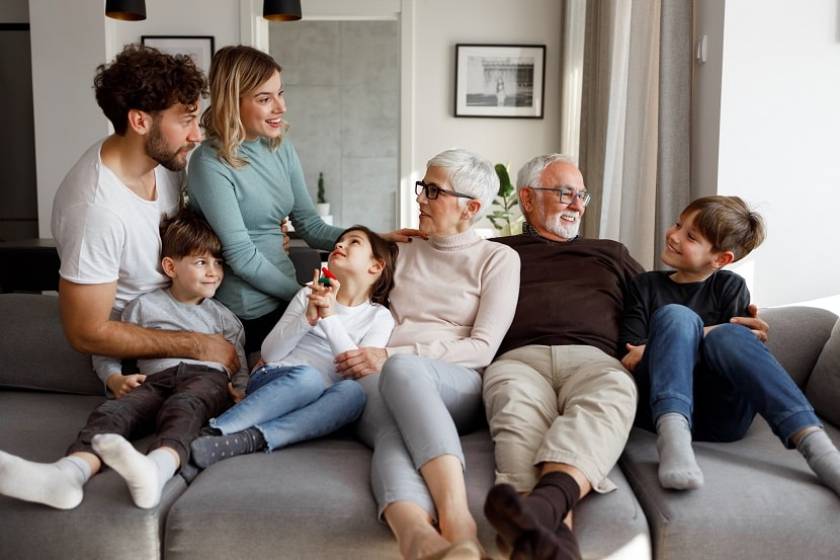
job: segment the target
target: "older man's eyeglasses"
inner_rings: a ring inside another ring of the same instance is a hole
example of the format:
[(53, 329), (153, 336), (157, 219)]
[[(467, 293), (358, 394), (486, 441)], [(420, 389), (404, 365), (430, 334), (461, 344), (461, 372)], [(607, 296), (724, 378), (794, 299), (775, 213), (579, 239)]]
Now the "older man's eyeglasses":
[(416, 181), (415, 186), (415, 194), (419, 196), (422, 192), (428, 200), (436, 200), (440, 194), (462, 198), (470, 199), (474, 200), (477, 197), (454, 191), (445, 190), (435, 184), (429, 183), (428, 184), (421, 181)]
[(591, 200), (591, 196), (586, 190), (578, 191), (569, 187), (550, 187), (530, 187), (536, 191), (545, 191), (554, 193), (562, 204), (571, 204), (573, 200), (577, 199), (585, 208)]

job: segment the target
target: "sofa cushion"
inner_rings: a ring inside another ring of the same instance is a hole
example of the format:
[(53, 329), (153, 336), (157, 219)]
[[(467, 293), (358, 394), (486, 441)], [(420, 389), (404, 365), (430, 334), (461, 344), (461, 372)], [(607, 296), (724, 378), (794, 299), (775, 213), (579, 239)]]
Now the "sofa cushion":
[(825, 344), (810, 377), (807, 387), (806, 394), (818, 413), (836, 426), (840, 426), (840, 319), (835, 324), (830, 338)]
[(0, 336), (0, 354), (2, 361), (0, 368), (0, 387), (6, 387), (91, 395), (104, 395), (103, 384), (93, 372), (90, 357), (74, 350), (65, 338), (59, 316), (57, 297), (27, 294), (1, 294), (0, 299), (0, 315), (3, 319), (3, 327)]
[[(785, 449), (764, 421), (759, 417), (743, 440), (733, 443), (694, 442), (694, 449), (705, 478), (704, 487), (691, 491), (668, 491), (661, 488), (657, 476), (658, 458), (654, 434), (635, 428), (621, 460), (621, 466), (647, 515), (651, 528), (657, 560), (696, 560), (712, 558), (747, 558), (780, 559), (801, 558), (834, 560), (840, 547), (840, 532), (831, 529), (835, 520), (840, 518), (840, 499), (829, 489), (821, 485), (798, 452)], [(840, 432), (829, 425), (829, 434), (836, 443), (840, 442)]]
[[(162, 525), (169, 507), (187, 486), (178, 475), (166, 484), (160, 507), (150, 510), (142, 510), (133, 505), (125, 481), (111, 470), (106, 470), (86, 483), (83, 503), (74, 510), (64, 511), (0, 496), (0, 558), (5, 560), (42, 558), (112, 558), (146, 560), (160, 558)], [(3, 390), (0, 394), (0, 449), (38, 462), (51, 462), (60, 458), (85, 422), (89, 413), (104, 399), (97, 397)]]
[[(328, 438), (304, 443), (269, 454), (261, 453), (222, 461), (201, 473), (173, 507), (167, 519), (165, 544), (167, 560), (203, 559), (228, 559), (232, 549), (241, 558), (399, 558), (397, 546), (386, 525), (377, 521), (375, 504), (370, 489), (370, 449), (351, 439)], [(587, 497), (575, 512), (575, 526), (586, 558), (650, 558), (650, 544), (647, 523), (639, 505), (620, 471), (616, 468), (610, 477), (620, 488), (609, 495)], [(495, 533), (482, 514), (483, 501), (493, 482), (493, 455), (489, 434), (482, 430), (462, 437), (462, 442), (467, 462), (466, 481), (471, 510), (479, 525), (479, 538), (489, 553), (496, 554)]]
[(829, 337), (837, 316), (827, 310), (805, 307), (786, 307), (780, 308), (761, 309), (760, 316), (770, 325), (768, 347), (782, 365), (791, 375), (800, 387), (805, 386), (822, 348)]

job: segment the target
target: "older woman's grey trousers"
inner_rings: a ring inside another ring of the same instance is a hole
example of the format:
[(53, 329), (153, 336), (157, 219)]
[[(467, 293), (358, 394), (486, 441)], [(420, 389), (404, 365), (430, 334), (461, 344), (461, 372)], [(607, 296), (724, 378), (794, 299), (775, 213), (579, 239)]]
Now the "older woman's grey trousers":
[(481, 393), (481, 376), (474, 370), (442, 361), (402, 354), (393, 356), (386, 361), (380, 373), (364, 377), (359, 380), (367, 394), (367, 403), (363, 414), (357, 425), (357, 433), (361, 440), (373, 449), (371, 480), (380, 518), (387, 505), (397, 501), (409, 501), (423, 508), (433, 519), (437, 519), (433, 501), (419, 470), (428, 461), (446, 454), (456, 456), (464, 467), (465, 461), (458, 433), (467, 431), (476, 426), (483, 416)]

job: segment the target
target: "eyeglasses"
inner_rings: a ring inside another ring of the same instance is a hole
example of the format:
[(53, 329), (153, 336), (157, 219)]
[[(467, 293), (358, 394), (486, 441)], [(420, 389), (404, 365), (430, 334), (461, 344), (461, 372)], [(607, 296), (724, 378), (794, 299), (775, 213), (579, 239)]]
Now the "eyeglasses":
[(559, 199), (562, 204), (571, 204), (574, 199), (578, 199), (585, 208), (591, 200), (591, 195), (586, 191), (577, 191), (569, 187), (552, 188), (540, 187), (530, 187), (532, 190), (553, 192)]
[(476, 199), (476, 197), (454, 191), (445, 190), (434, 184), (428, 184), (421, 181), (416, 181), (415, 186), (415, 194), (419, 196), (423, 192), (428, 200), (436, 200), (440, 194), (474, 200)]

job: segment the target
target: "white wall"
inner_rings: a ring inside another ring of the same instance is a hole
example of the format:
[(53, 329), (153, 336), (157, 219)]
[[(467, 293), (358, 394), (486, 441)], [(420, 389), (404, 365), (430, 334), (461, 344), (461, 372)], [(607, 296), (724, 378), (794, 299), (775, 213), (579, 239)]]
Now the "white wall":
[(706, 36), (706, 61), (698, 61), (695, 57), (692, 81), (691, 160), (690, 180), (692, 200), (701, 197), (715, 194), (717, 190), (718, 156), (719, 148), (721, 86), (723, 47), (724, 13), (725, 0), (694, 0), (694, 33), (696, 41), (701, 41)]
[(53, 198), (60, 182), (86, 148), (109, 133), (108, 122), (95, 102), (92, 81), (96, 66), (110, 60), (127, 43), (140, 41), (140, 35), (215, 35), (215, 48), (240, 42), (240, 2), (233, 0), (146, 0), (147, 20), (139, 22), (123, 22), (104, 17), (104, 3), (100, 0), (29, 0), (29, 16), (32, 46), (33, 86), (33, 105), (35, 119), (39, 236), (51, 238), (50, 223)]
[[(753, 258), (753, 299), (763, 305), (778, 305), (819, 298), (840, 293), (840, 259), (836, 254), (840, 234), (837, 227), (840, 194), (840, 14), (837, 0), (814, 0), (792, 4), (785, 0), (741, 0), (726, 3), (722, 39), (722, 56), (717, 193), (742, 196), (762, 213), (768, 223), (769, 237)], [(697, 165), (714, 165), (714, 161), (697, 161)]]
[[(522, 164), (533, 156), (560, 149), (561, 136), (560, 115), (560, 54), (562, 2), (555, 0), (524, 0), (513, 2), (506, 0), (420, 0), (416, 2), (414, 26), (414, 104), (415, 136), (413, 169), (422, 176), (427, 159), (443, 150), (453, 147), (463, 147), (475, 151), (494, 162), (510, 163), (514, 175)], [(454, 118), (453, 111), (456, 43), (520, 44), (546, 44), (546, 69), (543, 119)]]
[(125, 44), (139, 43), (141, 35), (214, 35), (216, 51), (223, 46), (240, 43), (240, 2), (236, 0), (146, 0), (147, 19), (139, 22), (128, 22), (107, 18), (107, 25), (109, 29), (109, 58), (119, 52)]
[(29, 15), (31, 45), (38, 207), (39, 237), (51, 237), (50, 220), (54, 195), (65, 174), (89, 146), (108, 133), (107, 122), (96, 104), (91, 86), (95, 67), (106, 60), (106, 45), (104, 31), (104, 3), (96, 1), (29, 0)]
[(28, 0), (3, 0), (0, 3), (0, 23), (26, 23), (29, 21), (28, 6)]
[[(456, 146), (472, 149), (494, 162), (510, 163), (514, 172), (531, 156), (560, 149), (560, 52), (562, 3), (557, 0), (412, 0), (364, 0), (357, 5), (336, 0), (310, 0), (304, 3), (304, 13), (327, 15), (345, 5), (343, 16), (349, 18), (393, 13), (403, 6), (413, 7), (410, 16), (413, 53), (409, 112), (412, 123), (412, 155), (404, 163), (403, 176), (422, 175), (427, 160), (439, 151)], [(142, 34), (215, 35), (217, 47), (240, 42), (242, 0), (146, 0), (148, 20), (141, 22), (121, 22), (104, 18), (101, 0), (31, 0), (30, 12), (33, 48), (33, 81), (35, 102), (40, 236), (50, 237), (49, 218), (56, 187), (85, 148), (107, 133), (107, 123), (95, 103), (90, 83), (96, 66), (111, 58), (125, 43), (138, 41)], [(452, 114), (454, 90), (454, 45), (459, 42), (546, 44), (546, 65), (544, 119), (493, 119), (455, 118)], [(251, 0), (256, 10), (262, 3)]]

